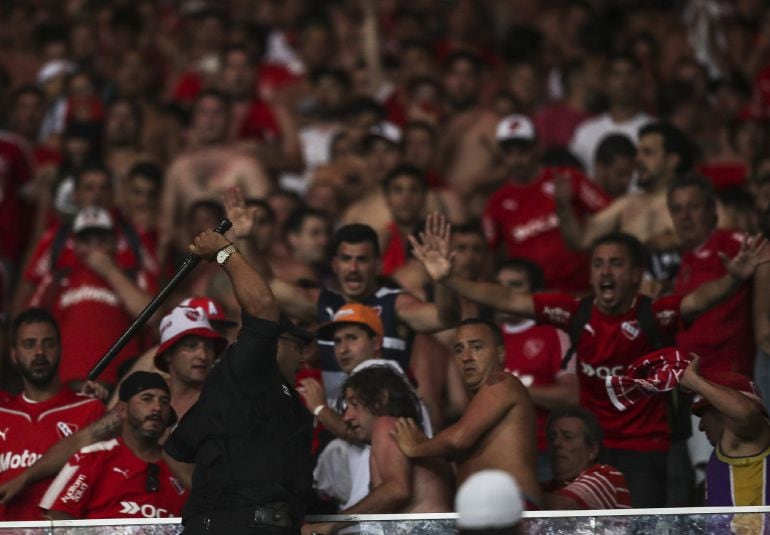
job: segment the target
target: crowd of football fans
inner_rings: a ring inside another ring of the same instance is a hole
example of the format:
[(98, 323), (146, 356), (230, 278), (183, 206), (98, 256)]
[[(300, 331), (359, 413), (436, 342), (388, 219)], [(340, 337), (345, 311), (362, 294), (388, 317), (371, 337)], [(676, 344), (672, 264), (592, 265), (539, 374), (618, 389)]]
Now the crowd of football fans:
[[(0, 2), (0, 430), (0, 520), (38, 518), (44, 509), (73, 516), (179, 516), (186, 488), (158, 456), (165, 431), (194, 404), (225, 340), (234, 341), (242, 317), (231, 284), (216, 262), (200, 264), (94, 383), (87, 373), (176, 271), (195, 237), (227, 217), (235, 224), (230, 239), (268, 281), (283, 312), (319, 336), (307, 347), (296, 385), (317, 423), (313, 446), (317, 461), (311, 510), (326, 512), (435, 512), (451, 510), (454, 490), (473, 471), (498, 467), (515, 476), (529, 508), (603, 508), (715, 504), (716, 487), (702, 488), (704, 478), (730, 489), (730, 481), (707, 474), (726, 428), (745, 441), (733, 456), (768, 456), (767, 423), (718, 400), (710, 381), (752, 400), (746, 411), (767, 414), (760, 398), (770, 399), (770, 270), (761, 236), (770, 236), (770, 11), (759, 0), (451, 0), (181, 0)], [(510, 406), (529, 406), (527, 418), (494, 404), (483, 414), (487, 384), (474, 384), (476, 367), (514, 375)], [(400, 393), (420, 402), (405, 414), (377, 402), (377, 387)], [(377, 502), (389, 478), (414, 477), (411, 494)], [(514, 440), (500, 443), (518, 452), (484, 453), (501, 428), (532, 442), (532, 452)], [(51, 469), (26, 479), (25, 471), (63, 439), (69, 446), (51, 454)], [(123, 486), (164, 499), (99, 501)], [(368, 378), (369, 366), (389, 367), (397, 382)], [(393, 455), (403, 457), (407, 475), (387, 472)], [(454, 466), (425, 468), (428, 457), (455, 460)], [(719, 432), (709, 427), (709, 406), (720, 412)], [(487, 465), (471, 466), (462, 451), (477, 453)], [(468, 445), (452, 436), (479, 429)], [(735, 494), (719, 505), (765, 505), (740, 501)], [(384, 435), (375, 417), (392, 418)], [(740, 434), (747, 421), (762, 435)], [(397, 419), (409, 416), (422, 424), (412, 428)], [(693, 405), (693, 391), (711, 403)], [(470, 334), (492, 345), (476, 348)]]

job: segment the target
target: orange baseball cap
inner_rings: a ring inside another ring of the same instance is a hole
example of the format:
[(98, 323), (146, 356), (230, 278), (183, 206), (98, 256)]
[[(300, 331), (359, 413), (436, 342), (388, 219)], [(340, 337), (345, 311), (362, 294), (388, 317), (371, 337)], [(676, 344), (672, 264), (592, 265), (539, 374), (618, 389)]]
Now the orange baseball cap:
[(366, 326), (376, 335), (382, 337), (384, 334), (383, 326), (377, 310), (359, 303), (347, 303), (336, 311), (331, 321), (325, 323), (318, 327), (317, 334), (324, 339), (331, 339), (337, 326), (347, 324), (357, 324)]

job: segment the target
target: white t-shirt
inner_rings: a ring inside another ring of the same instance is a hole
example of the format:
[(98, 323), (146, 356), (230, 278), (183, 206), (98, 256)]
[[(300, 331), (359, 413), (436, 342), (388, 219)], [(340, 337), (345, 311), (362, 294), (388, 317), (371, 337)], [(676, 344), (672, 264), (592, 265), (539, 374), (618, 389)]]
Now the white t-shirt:
[(615, 122), (607, 112), (596, 117), (587, 119), (577, 127), (570, 145), (570, 149), (583, 163), (590, 178), (594, 179), (593, 161), (596, 149), (605, 136), (612, 133), (618, 133), (627, 135), (636, 143), (638, 139), (638, 132), (641, 127), (654, 119), (645, 113), (639, 113), (631, 119), (623, 122)]

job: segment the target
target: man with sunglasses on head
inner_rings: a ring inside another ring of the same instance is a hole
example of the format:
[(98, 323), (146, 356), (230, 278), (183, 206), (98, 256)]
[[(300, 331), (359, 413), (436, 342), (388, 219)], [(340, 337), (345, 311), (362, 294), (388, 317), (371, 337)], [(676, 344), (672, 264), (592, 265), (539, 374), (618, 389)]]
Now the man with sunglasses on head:
[(188, 494), (181, 481), (177, 480), (163, 460), (159, 440), (168, 426), (176, 419), (170, 404), (170, 393), (166, 381), (156, 372), (134, 372), (120, 385), (118, 409), (122, 418), (121, 433), (117, 438), (87, 446), (71, 458), (51, 484), (40, 503), (40, 507), (48, 511), (48, 516), (53, 519), (142, 518), (163, 518), (179, 516)]

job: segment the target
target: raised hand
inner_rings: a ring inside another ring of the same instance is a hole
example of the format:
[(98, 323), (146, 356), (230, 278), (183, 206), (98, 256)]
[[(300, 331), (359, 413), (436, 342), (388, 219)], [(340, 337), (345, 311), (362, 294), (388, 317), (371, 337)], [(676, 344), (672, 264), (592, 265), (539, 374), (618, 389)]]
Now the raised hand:
[(254, 224), (254, 209), (246, 206), (243, 197), (241, 190), (238, 186), (234, 186), (227, 189), (223, 196), (223, 201), (226, 211), (226, 216), (233, 223), (232, 231), (236, 238), (248, 238), (251, 234)]
[(415, 256), (421, 261), (433, 280), (439, 281), (445, 278), (450, 274), (454, 255), (450, 250), (450, 242), (451, 226), (444, 216), (438, 213), (432, 213), (427, 216), (425, 230), (419, 234), (419, 240), (412, 235), (409, 236), (409, 240), (412, 245)]
[(766, 239), (760, 234), (752, 236), (746, 236), (742, 242), (739, 252), (730, 260), (725, 254), (720, 252), (720, 257), (729, 273), (737, 278), (743, 279), (747, 279), (751, 277), (758, 266), (765, 263), (770, 262), (770, 250), (766, 246)]
[(554, 201), (561, 206), (568, 206), (572, 203), (574, 195), (572, 179), (570, 175), (566, 172), (558, 170), (554, 172), (554, 178), (553, 182), (554, 186)]

